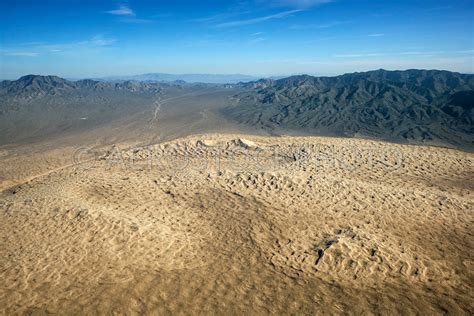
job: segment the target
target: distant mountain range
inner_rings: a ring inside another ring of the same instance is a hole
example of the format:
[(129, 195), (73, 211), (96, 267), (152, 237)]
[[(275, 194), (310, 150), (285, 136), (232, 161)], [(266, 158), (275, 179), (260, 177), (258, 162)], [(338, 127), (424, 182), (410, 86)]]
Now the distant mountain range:
[(57, 95), (65, 95), (82, 91), (118, 91), (141, 92), (158, 90), (160, 86), (155, 84), (136, 81), (125, 81), (117, 83), (105, 82), (87, 79), (83, 80), (73, 81), (68, 80), (55, 76), (27, 75), (12, 81), (8, 80), (0, 81), (0, 96), (6, 97), (23, 98), (28, 98)]
[(452, 145), (460, 147), (474, 148), (474, 75), (434, 70), (417, 70), (395, 71), (378, 70), (368, 72), (347, 74), (334, 77), (295, 76), (277, 80), (264, 79), (254, 82), (239, 84), (244, 91), (236, 95), (239, 104), (221, 109), (225, 116), (242, 124), (276, 132), (295, 131), (318, 135), (358, 136), (400, 141), (410, 141)]
[(0, 81), (0, 143), (7, 143), (35, 137), (42, 137), (52, 134), (59, 134), (64, 132), (95, 127), (118, 118), (127, 116), (148, 107), (154, 98), (164, 89), (168, 89), (173, 85), (130, 81), (118, 83), (102, 82), (91, 80), (70, 81), (56, 76), (48, 76), (28, 75), (13, 81)]
[[(138, 112), (151, 111), (153, 103), (158, 96), (171, 96), (188, 95), (187, 102), (191, 102), (197, 92), (200, 97), (199, 104), (217, 104), (211, 109), (217, 114), (250, 131), (263, 130), (277, 134), (293, 133), (298, 134), (368, 137), (393, 141), (442, 145), (474, 150), (474, 75), (434, 70), (417, 70), (395, 71), (378, 70), (368, 72), (347, 74), (333, 77), (294, 76), (277, 80), (269, 79), (221, 85), (211, 84), (167, 83), (150, 81), (120, 81), (116, 82), (91, 80), (70, 81), (54, 76), (27, 75), (17, 80), (0, 82), (0, 144), (39, 135), (46, 135), (76, 128), (92, 128), (121, 117), (131, 121), (131, 115)], [(228, 102), (216, 99), (217, 95), (229, 95)]]
[(226, 84), (232, 84), (241, 82), (245, 82), (254, 81), (261, 78), (252, 76), (239, 74), (178, 74), (156, 73), (148, 73), (146, 74), (135, 75), (127, 76), (115, 76), (99, 78), (95, 80), (108, 81), (123, 81), (132, 80), (150, 82), (171, 82), (182, 81), (190, 83), (203, 83)]

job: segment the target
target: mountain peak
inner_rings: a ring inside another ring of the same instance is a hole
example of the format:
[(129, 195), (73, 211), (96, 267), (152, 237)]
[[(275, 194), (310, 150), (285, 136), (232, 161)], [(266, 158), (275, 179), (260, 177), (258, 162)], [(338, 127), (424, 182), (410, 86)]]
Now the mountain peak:
[(68, 80), (66, 80), (60, 77), (53, 75), (49, 75), (43, 76), (45, 75), (40, 75), (28, 74), (30, 75), (26, 75), (19, 78), (18, 81), (23, 82), (43, 81), (48, 82), (64, 82)]

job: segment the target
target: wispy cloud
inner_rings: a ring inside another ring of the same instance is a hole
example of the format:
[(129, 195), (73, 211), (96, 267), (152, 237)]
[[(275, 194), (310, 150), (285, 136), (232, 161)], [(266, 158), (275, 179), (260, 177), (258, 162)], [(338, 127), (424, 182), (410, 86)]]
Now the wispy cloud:
[(236, 8), (232, 8), (227, 11), (218, 13), (210, 16), (203, 17), (190, 19), (189, 21), (191, 22), (210, 23), (216, 23), (238, 17), (247, 14), (251, 14), (255, 12), (254, 10), (247, 10), (240, 8), (242, 7), (238, 7)]
[(333, 55), (333, 57), (340, 58), (354, 58), (367, 57), (371, 57), (382, 56), (385, 54), (379, 53), (357, 53), (355, 54), (339, 54)]
[(154, 20), (150, 19), (139, 18), (129, 5), (121, 5), (118, 9), (107, 11), (106, 12), (106, 13), (118, 16), (121, 17), (117, 20), (120, 22), (132, 24), (145, 24), (154, 22)]
[(0, 51), (0, 53), (6, 56), (27, 57), (35, 57), (41, 55), (46, 55), (52, 53), (87, 51), (90, 50), (96, 50), (103, 47), (109, 46), (116, 42), (116, 39), (112, 38), (107, 38), (100, 34), (98, 34), (87, 40), (78, 41), (66, 43), (52, 43), (34, 42), (17, 44), (14, 46), (5, 46), (6, 48)]
[(37, 46), (38, 49), (43, 49), (56, 52), (63, 51), (73, 51), (77, 49), (91, 48), (95, 48), (109, 46), (118, 41), (114, 38), (108, 38), (101, 34), (98, 34), (87, 40), (77, 41), (66, 43), (55, 43), (45, 44)]
[(35, 52), (6, 52), (3, 54), (8, 56), (25, 57), (35, 57), (39, 55), (39, 53)]
[(90, 41), (89, 42), (94, 45), (101, 46), (107, 46), (112, 44), (117, 41), (115, 40), (117, 39), (109, 38), (105, 38), (101, 35), (97, 35), (93, 37), (92, 37)]
[(323, 29), (335, 27), (345, 24), (350, 23), (350, 21), (331, 21), (329, 22), (318, 24), (299, 24), (293, 25), (289, 28), (295, 30), (312, 29)]
[(372, 33), (374, 34), (370, 34), (367, 36), (372, 37), (381, 37), (386, 35), (383, 33)]
[(258, 36), (264, 34), (263, 32), (256, 32), (252, 34), (250, 35), (252, 36)]
[(297, 8), (301, 9), (308, 8), (319, 5), (329, 3), (334, 1), (332, 0), (258, 0), (257, 2), (268, 4), (274, 6), (281, 6)]
[(113, 15), (124, 16), (135, 16), (135, 14), (133, 10), (127, 5), (121, 5), (116, 9), (108, 11), (106, 12)]
[(402, 55), (427, 55), (425, 54), (434, 55), (441, 54), (444, 52), (440, 51), (407, 51), (399, 53)]
[[(223, 12), (219, 12), (210, 16), (191, 19), (188, 21), (212, 24), (216, 27), (233, 27), (254, 24), (274, 19), (277, 19), (286, 17), (302, 11), (308, 10), (312, 7), (336, 1), (337, 0), (237, 0), (228, 9)], [(276, 7), (285, 8), (289, 10), (274, 14), (264, 15), (269, 10), (275, 10)], [(258, 15), (258, 11), (262, 17), (246, 18), (253, 15)]]
[(293, 10), (285, 11), (270, 15), (253, 18), (249, 19), (245, 19), (232, 21), (220, 23), (215, 26), (217, 27), (234, 27), (253, 24), (259, 23), (271, 20), (278, 19), (290, 16), (294, 14), (303, 11), (300, 9), (297, 9)]
[(382, 53), (378, 52), (362, 52), (343, 54), (336, 54), (331, 57), (338, 58), (359, 58), (365, 57), (388, 56), (395, 56), (403, 58), (408, 58), (412, 59), (417, 58), (432, 57), (436, 56), (439, 57), (444, 55), (449, 56), (455, 54), (474, 53), (474, 50), (468, 50), (464, 51), (445, 51), (447, 52), (439, 51), (412, 51), (390, 52), (386, 52)]

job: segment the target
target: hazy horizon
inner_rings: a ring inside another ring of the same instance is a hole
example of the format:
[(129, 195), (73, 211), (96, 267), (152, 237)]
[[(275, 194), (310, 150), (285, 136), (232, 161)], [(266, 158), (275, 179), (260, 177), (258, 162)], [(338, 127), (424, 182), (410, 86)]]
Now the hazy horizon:
[[(344, 72), (333, 74), (307, 73), (302, 72), (298, 73), (267, 75), (250, 74), (240, 73), (166, 73), (157, 71), (157, 72), (138, 73), (118, 75), (108, 75), (97, 77), (73, 77), (61, 76), (51, 73), (26, 73), (17, 77), (7, 78), (0, 78), (0, 80), (17, 80), (23, 77), (31, 75), (38, 76), (56, 76), (68, 80), (72, 80), (72, 81), (89, 79), (98, 80), (106, 80), (108, 79), (113, 80), (128, 77), (136, 77), (144, 75), (151, 75), (158, 74), (162, 75), (185, 76), (231, 76), (254, 77), (254, 79), (277, 78), (285, 78), (293, 76), (300, 76), (307, 75), (315, 77), (335, 77), (347, 74), (358, 73), (358, 71), (348, 72)], [(359, 73), (382, 70), (387, 71), (403, 71), (414, 70), (437, 71), (445, 71), (456, 72), (447, 69), (429, 69), (417, 68), (395, 69), (388, 69), (380, 68), (378, 69), (371, 69), (364, 71), (360, 71)], [(474, 74), (470, 72), (458, 72), (456, 73), (465, 74)]]

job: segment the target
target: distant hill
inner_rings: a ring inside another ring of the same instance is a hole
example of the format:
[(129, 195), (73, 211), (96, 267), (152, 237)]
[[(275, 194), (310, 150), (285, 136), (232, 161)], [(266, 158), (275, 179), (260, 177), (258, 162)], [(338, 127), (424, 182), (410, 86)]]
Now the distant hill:
[(178, 74), (156, 73), (148, 73), (146, 74), (135, 75), (127, 76), (115, 76), (99, 78), (95, 80), (112, 81), (117, 81), (132, 80), (150, 82), (169, 82), (182, 81), (190, 83), (203, 83), (226, 84), (232, 84), (242, 82), (247, 82), (256, 80), (260, 79), (257, 77), (239, 74), (230, 74), (226, 75), (220, 74)]
[(434, 70), (417, 70), (395, 71), (378, 70), (368, 72), (347, 74), (334, 77), (295, 76), (277, 80), (264, 79), (238, 85), (244, 90), (236, 95), (237, 105), (227, 107), (221, 110), (228, 118), (250, 127), (283, 133), (287, 131), (296, 131), (310, 134), (371, 137), (397, 141), (419, 142), (474, 148), (474, 75)]

